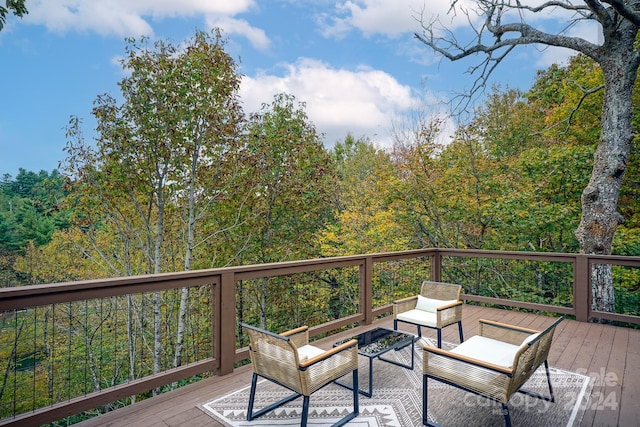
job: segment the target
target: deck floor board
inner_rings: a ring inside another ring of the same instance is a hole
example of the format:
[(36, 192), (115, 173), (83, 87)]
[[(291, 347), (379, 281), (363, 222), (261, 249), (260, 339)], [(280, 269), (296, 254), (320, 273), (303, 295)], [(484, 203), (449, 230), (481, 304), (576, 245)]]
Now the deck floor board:
[[(640, 375), (640, 330), (569, 320), (565, 320), (557, 327), (549, 358), (549, 366), (593, 375), (597, 380), (580, 426), (640, 426), (640, 383), (637, 379)], [(171, 392), (155, 397), (81, 423), (81, 427), (107, 426), (111, 427), (138, 426), (208, 426), (217, 427), (221, 425), (203, 412), (197, 405), (225, 395), (243, 386), (251, 384), (251, 372), (250, 365), (235, 370), (233, 374), (222, 377), (212, 377)], [(478, 319), (488, 319), (535, 329), (542, 329), (553, 322), (553, 318), (529, 313), (466, 305), (463, 311), (463, 330), (465, 338), (476, 335)], [(377, 326), (393, 328), (393, 319), (386, 318), (369, 325), (319, 341), (317, 345), (328, 349), (334, 341)], [(456, 343), (459, 339), (457, 326), (449, 326), (443, 332), (443, 340)], [(400, 323), (399, 329), (416, 334), (416, 327)], [(423, 328), (423, 335), (435, 338), (436, 334), (434, 330)]]

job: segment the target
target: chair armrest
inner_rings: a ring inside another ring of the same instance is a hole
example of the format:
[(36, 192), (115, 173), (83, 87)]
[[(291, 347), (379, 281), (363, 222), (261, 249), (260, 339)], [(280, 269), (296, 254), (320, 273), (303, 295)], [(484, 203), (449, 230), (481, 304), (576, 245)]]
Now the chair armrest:
[(412, 296), (411, 296), (400, 299), (393, 301), (393, 304), (401, 304), (405, 303), (409, 301), (417, 301), (418, 296), (416, 295)]
[(393, 301), (393, 308), (394, 320), (398, 314), (411, 310), (415, 308), (418, 299), (417, 295), (412, 296)]
[(480, 319), (479, 322), (483, 324), (500, 328), (505, 329), (524, 332), (529, 334), (533, 333), (537, 333), (541, 331), (507, 324), (490, 320), (484, 319)]
[(357, 340), (354, 339), (349, 341), (324, 352), (299, 364), (297, 368), (301, 385), (301, 394), (307, 395), (319, 389), (331, 381), (333, 381), (351, 372), (357, 372), (358, 366)]
[(460, 306), (464, 303), (461, 301), (457, 301), (455, 302), (437, 307), (437, 311), (439, 311), (449, 309), (458, 306)]
[(346, 342), (330, 349), (321, 354), (306, 360), (298, 365), (300, 370), (306, 370), (321, 362), (322, 362), (337, 354), (349, 349), (353, 349), (350, 353), (349, 361), (355, 360), (355, 366), (357, 369), (358, 363), (358, 341), (354, 339)]
[(456, 302), (441, 306), (436, 309), (436, 321), (437, 325), (441, 328), (457, 322), (462, 321), (462, 309), (463, 301), (458, 301)]
[(506, 324), (484, 319), (479, 319), (479, 326), (478, 335), (488, 338), (494, 339), (516, 345), (520, 345), (526, 337), (539, 332), (540, 331)]
[(289, 336), (304, 332), (308, 330), (310, 328), (309, 327), (305, 325), (282, 333), (280, 334), (284, 336)]
[(301, 347), (309, 343), (309, 332), (308, 334), (309, 327), (305, 325), (279, 334), (283, 336), (288, 337), (297, 347)]
[(306, 369), (313, 365), (329, 358), (350, 348), (354, 348), (355, 359), (357, 360), (357, 348), (358, 340), (353, 339), (342, 344), (332, 348), (319, 355), (304, 361), (299, 364), (300, 369)]

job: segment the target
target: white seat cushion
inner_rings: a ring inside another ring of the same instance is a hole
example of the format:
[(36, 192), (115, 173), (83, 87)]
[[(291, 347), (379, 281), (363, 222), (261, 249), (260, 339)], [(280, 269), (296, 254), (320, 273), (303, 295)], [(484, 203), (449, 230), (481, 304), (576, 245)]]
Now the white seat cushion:
[(311, 345), (305, 345), (305, 346), (298, 348), (298, 357), (300, 362), (303, 362), (314, 357), (319, 355), (325, 352), (325, 350), (316, 347)]
[(437, 324), (437, 316), (435, 312), (431, 312), (418, 309), (415, 309), (404, 312), (397, 314), (397, 320), (399, 320), (411, 323), (429, 327), (435, 328)]
[(519, 346), (496, 340), (480, 336), (473, 336), (456, 347), (450, 352), (508, 368), (511, 368), (516, 354), (520, 348)]

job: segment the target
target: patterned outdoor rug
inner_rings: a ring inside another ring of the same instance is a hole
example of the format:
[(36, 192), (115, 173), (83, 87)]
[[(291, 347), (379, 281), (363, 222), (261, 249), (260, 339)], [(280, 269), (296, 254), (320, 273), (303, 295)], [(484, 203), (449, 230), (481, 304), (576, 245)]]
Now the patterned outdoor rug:
[[(405, 426), (412, 427), (422, 425), (422, 384), (421, 343), (416, 342), (415, 363), (413, 371), (378, 360), (374, 361), (373, 398), (368, 398), (360, 395), (360, 415), (346, 425), (367, 427), (388, 426)], [(512, 397), (509, 405), (513, 426), (538, 426), (543, 425), (566, 426), (579, 426), (594, 382), (590, 377), (557, 369), (551, 368), (551, 379), (556, 400), (554, 404), (518, 393)], [(489, 400), (430, 379), (428, 414), (430, 419), (445, 426), (467, 426), (471, 425), (502, 426), (504, 422), (500, 405)], [(250, 390), (249, 385), (233, 393), (200, 406), (205, 412), (224, 425), (233, 427), (240, 426), (296, 426), (300, 424), (302, 398), (297, 399), (250, 422), (246, 422), (246, 413)], [(353, 410), (352, 405), (352, 392), (335, 384), (331, 384), (311, 395), (308, 426), (329, 426)], [(290, 391), (269, 381), (264, 380), (258, 384), (254, 409), (255, 411), (288, 395)], [(543, 366), (531, 378), (524, 387), (530, 390), (549, 394)], [(368, 388), (368, 359), (361, 356), (359, 374), (360, 388)], [(410, 353), (408, 349), (384, 354), (389, 358), (395, 357), (403, 363), (410, 363)], [(456, 345), (443, 342), (443, 348), (450, 348)]]

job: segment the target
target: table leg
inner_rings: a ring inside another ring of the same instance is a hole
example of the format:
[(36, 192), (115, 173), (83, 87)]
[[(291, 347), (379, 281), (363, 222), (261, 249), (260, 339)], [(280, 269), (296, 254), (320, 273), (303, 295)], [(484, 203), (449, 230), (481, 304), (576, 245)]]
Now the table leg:
[[(415, 351), (414, 344), (415, 340), (412, 341), (401, 347), (388, 349), (388, 351), (394, 350), (395, 351), (399, 351), (411, 345), (411, 364), (409, 365), (392, 360), (383, 358), (381, 354), (377, 356), (371, 357), (363, 355), (369, 359), (369, 372), (368, 391), (358, 388), (358, 392), (363, 395), (367, 397), (372, 397), (373, 389), (373, 360), (377, 358), (385, 362), (408, 369), (412, 370), (414, 369)], [(339, 381), (340, 380), (335, 380), (334, 383), (353, 391), (353, 386)]]
[[(414, 348), (414, 341), (412, 341), (411, 343), (411, 364), (409, 365), (398, 362), (393, 360), (387, 359), (382, 357), (382, 354), (378, 356), (379, 359), (385, 362), (389, 363), (408, 369), (413, 370), (414, 368), (414, 357), (415, 353)], [(409, 346), (409, 344), (395, 349), (393, 350), (398, 351)]]
[[(373, 361), (374, 357), (370, 357), (366, 356), (369, 360), (369, 372), (368, 391), (358, 388), (359, 393), (366, 397), (372, 397), (372, 390), (373, 386), (372, 383), (373, 365)], [(335, 380), (334, 383), (353, 391), (353, 386), (339, 381), (340, 380)]]

